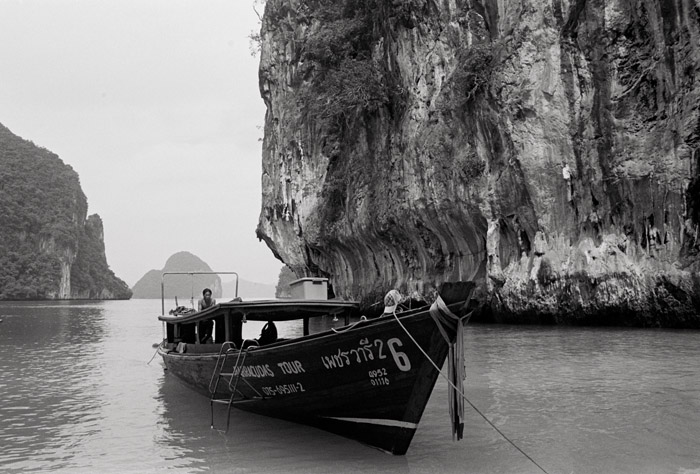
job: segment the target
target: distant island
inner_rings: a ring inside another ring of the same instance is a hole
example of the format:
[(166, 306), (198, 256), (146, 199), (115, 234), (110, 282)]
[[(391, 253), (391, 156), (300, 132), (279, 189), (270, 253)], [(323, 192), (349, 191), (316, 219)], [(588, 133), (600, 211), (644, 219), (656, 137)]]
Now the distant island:
[(128, 285), (111, 271), (106, 260), (102, 219), (96, 214), (87, 216), (88, 205), (86, 197), (81, 188), (78, 174), (55, 154), (15, 135), (0, 123), (0, 300), (89, 299), (128, 299), (132, 296)]
[[(183, 304), (191, 299), (198, 300), (204, 288), (211, 288), (214, 298), (229, 297), (234, 297), (236, 292), (234, 275), (224, 275), (225, 282), (219, 275), (176, 275), (166, 276), (165, 285), (165, 297), (169, 299), (178, 298), (179, 302)], [(212, 271), (211, 266), (195, 255), (186, 251), (181, 251), (170, 256), (161, 270), (149, 270), (132, 288), (134, 298), (140, 298), (144, 299), (161, 297), (161, 276), (163, 272), (184, 271), (188, 272), (203, 271)], [(240, 279), (238, 283), (238, 295), (244, 298), (275, 298), (275, 285), (251, 282), (246, 280)]]

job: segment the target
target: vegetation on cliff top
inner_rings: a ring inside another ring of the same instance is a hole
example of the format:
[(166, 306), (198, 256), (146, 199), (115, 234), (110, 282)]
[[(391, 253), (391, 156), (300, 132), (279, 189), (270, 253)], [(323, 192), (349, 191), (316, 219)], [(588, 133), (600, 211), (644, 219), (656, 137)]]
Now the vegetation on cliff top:
[[(415, 0), (400, 2), (385, 2), (377, 0), (308, 0), (292, 5), (287, 1), (271, 0), (266, 4), (265, 29), (276, 31), (295, 45), (295, 60), (302, 65), (296, 80), (309, 82), (306, 87), (300, 89), (298, 101), (307, 114), (321, 119), (335, 127), (341, 128), (357, 116), (368, 113), (373, 113), (385, 106), (392, 110), (405, 102), (405, 91), (395, 75), (384, 65), (373, 58), (373, 50), (380, 45), (384, 26), (379, 22), (383, 18), (389, 18), (402, 23), (410, 22), (416, 12), (425, 7), (424, 0)], [(297, 24), (310, 26), (309, 33), (302, 38), (297, 35)]]
[[(395, 31), (397, 27), (416, 28), (427, 13), (427, 2), (423, 0), (411, 0), (387, 2), (378, 0), (306, 0), (292, 4), (279, 0), (269, 0), (265, 16), (268, 29), (278, 31), (294, 45), (294, 59), (300, 66), (296, 80), (311, 83), (299, 89), (298, 101), (308, 114), (335, 125), (346, 125), (352, 118), (365, 113), (373, 113), (385, 106), (393, 115), (399, 115), (408, 102), (406, 88), (401, 82), (397, 64), (389, 64), (392, 55), (381, 52), (387, 31)], [(491, 78), (497, 46), (491, 42), (484, 25), (477, 22), (467, 14), (464, 21), (468, 22), (473, 33), (471, 44), (460, 45), (452, 74), (448, 78), (446, 91), (451, 91), (449, 104), (444, 102), (443, 107), (459, 110), (485, 90)], [(308, 34), (299, 34), (308, 27)]]

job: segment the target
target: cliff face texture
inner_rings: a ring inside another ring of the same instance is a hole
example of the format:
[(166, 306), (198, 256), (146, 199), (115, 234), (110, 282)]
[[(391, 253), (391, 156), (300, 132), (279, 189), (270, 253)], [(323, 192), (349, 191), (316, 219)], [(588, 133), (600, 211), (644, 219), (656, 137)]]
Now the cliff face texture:
[(488, 317), (498, 321), (700, 327), (700, 151), (700, 9), (691, 1), (486, 1), (268, 0), (261, 32), (260, 90), (267, 107), (263, 153), (263, 204), (257, 234), (299, 275), (328, 275), (336, 295), (373, 302), (391, 288), (429, 298), (442, 281), (473, 279), (480, 281)]
[(78, 175), (70, 166), (66, 165), (54, 154), (14, 135), (0, 123), (0, 299), (127, 299), (132, 295), (128, 286), (109, 269), (105, 255), (102, 220), (97, 214), (87, 217), (87, 200), (80, 186)]

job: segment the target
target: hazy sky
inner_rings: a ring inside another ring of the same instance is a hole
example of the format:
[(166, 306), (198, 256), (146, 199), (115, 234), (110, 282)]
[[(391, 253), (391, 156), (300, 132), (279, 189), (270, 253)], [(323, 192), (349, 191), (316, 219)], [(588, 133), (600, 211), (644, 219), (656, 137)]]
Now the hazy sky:
[(0, 121), (15, 134), (53, 152), (77, 171), (89, 205), (88, 214), (97, 213), (103, 218), (107, 259), (111, 269), (131, 286), (148, 270), (162, 268), (169, 255), (182, 250), (192, 252), (218, 271), (236, 271), (246, 280), (275, 283), (281, 264), (255, 235), (261, 200), (261, 142), (265, 108), (259, 95), (257, 71), (259, 57), (251, 56), (249, 34), (260, 27), (251, 0), (0, 0)]

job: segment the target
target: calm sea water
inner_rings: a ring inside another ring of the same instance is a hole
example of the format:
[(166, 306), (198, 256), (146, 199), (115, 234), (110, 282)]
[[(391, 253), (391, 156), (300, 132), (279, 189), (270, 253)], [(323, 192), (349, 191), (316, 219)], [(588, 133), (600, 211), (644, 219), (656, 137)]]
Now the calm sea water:
[[(162, 337), (162, 329), (155, 316), (161, 312), (159, 299), (88, 303), (0, 303), (0, 446), (0, 472), (8, 472), (308, 472), (387, 472), (536, 473), (542, 471), (500, 436), (474, 409), (467, 405), (465, 439), (452, 442), (446, 403), (446, 381), (439, 379), (409, 452), (398, 458), (323, 431), (233, 410), (228, 435), (210, 429), (209, 400), (189, 390), (164, 371), (158, 358), (148, 364), (155, 351), (152, 345)], [(549, 473), (700, 473), (700, 331), (571, 328), (471, 325), (466, 330), (467, 394), (470, 401), (508, 437)], [(290, 324), (279, 329), (287, 335), (301, 331)], [(225, 411), (216, 412), (219, 425), (225, 424)], [(260, 329), (248, 324), (253, 337)]]

